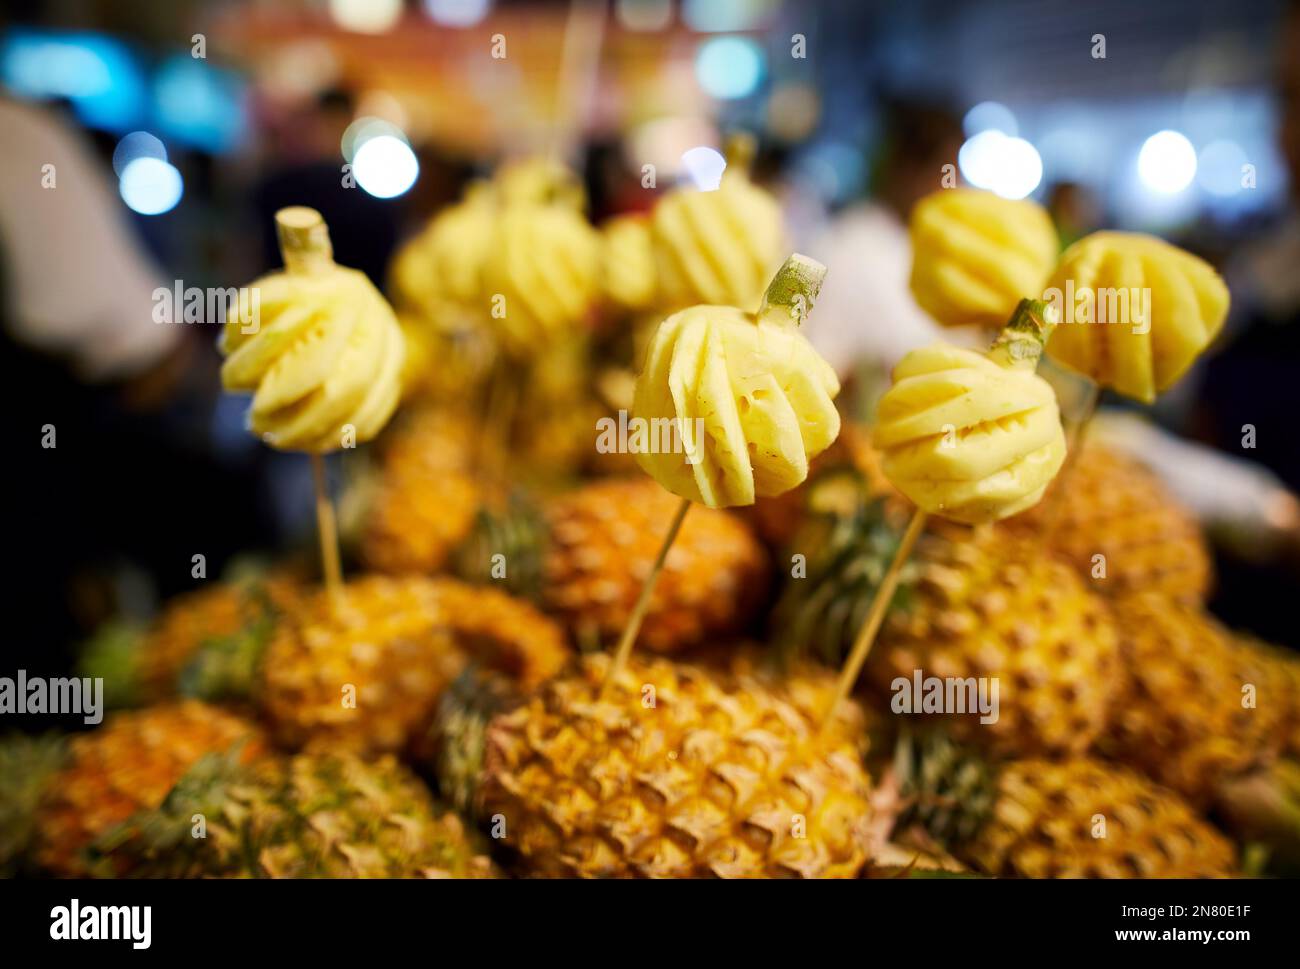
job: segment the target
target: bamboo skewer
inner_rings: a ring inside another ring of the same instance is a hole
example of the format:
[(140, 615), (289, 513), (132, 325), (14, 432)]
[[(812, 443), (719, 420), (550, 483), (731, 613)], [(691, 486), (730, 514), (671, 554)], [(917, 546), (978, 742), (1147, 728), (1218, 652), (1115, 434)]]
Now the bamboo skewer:
[(611, 686), (627, 663), (640, 628), (647, 612), (656, 582), (691, 504), (690, 500), (683, 498), (676, 511), (650, 571), (645, 579), (639, 596), (615, 651), (615, 657), (602, 686), (600, 695), (603, 699)]

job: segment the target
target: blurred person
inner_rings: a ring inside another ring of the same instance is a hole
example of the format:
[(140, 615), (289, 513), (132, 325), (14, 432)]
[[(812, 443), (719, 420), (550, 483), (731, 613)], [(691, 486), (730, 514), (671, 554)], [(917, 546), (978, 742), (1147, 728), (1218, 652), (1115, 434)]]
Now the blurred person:
[(907, 351), (942, 338), (953, 339), (918, 306), (909, 289), (912, 255), (907, 225), (913, 207), (922, 197), (940, 188), (945, 165), (955, 165), (962, 138), (960, 118), (944, 105), (912, 100), (892, 100), (885, 105), (882, 142), (871, 180), (871, 197), (842, 211), (828, 228), (807, 243), (807, 253), (827, 265), (829, 270), (815, 313), (810, 315), (805, 327), (811, 341), (842, 377), (846, 377), (865, 359), (881, 367), (891, 367)]
[(381, 199), (371, 195), (350, 179), (345, 179), (342, 137), (356, 116), (352, 95), (343, 89), (329, 89), (284, 121), (285, 144), (252, 195), (262, 243), (264, 267), (281, 265), (274, 220), (275, 212), (286, 206), (305, 205), (321, 212), (329, 228), (335, 259), (342, 265), (361, 270), (382, 290), (391, 254), (396, 246), (404, 203), (401, 198)]
[(251, 489), (244, 475), (213, 465), (198, 427), (219, 390), (214, 352), (199, 328), (155, 319), (154, 290), (171, 285), (136, 240), (106, 164), (96, 157), (89, 140), (51, 109), (0, 98), (0, 126), (7, 134), (0, 161), (0, 394), (20, 459), (18, 472), (6, 476), (6, 590), (10, 651), (59, 667), (74, 640), (115, 607), (113, 583), (124, 574), (142, 573), (165, 593), (194, 586), (190, 556), (203, 552), (211, 576), (218, 575), (225, 557), (263, 536), (253, 515), (222, 498)]
[(1083, 184), (1071, 181), (1062, 181), (1054, 184), (1048, 193), (1047, 209), (1056, 228), (1062, 248), (1066, 248), (1084, 236), (1096, 231), (1101, 225), (1100, 205), (1094, 193)]

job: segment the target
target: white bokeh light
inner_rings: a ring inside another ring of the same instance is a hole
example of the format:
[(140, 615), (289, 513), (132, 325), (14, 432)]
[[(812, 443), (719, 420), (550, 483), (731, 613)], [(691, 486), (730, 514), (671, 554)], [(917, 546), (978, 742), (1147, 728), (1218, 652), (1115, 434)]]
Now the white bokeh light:
[(409, 190), (418, 177), (419, 165), (414, 153), (406, 142), (392, 135), (384, 134), (368, 139), (357, 148), (353, 161), (353, 174), (358, 184), (368, 193), (379, 198), (393, 198)]
[(423, 6), (430, 19), (441, 25), (454, 28), (465, 28), (476, 25), (486, 17), (492, 6), (491, 0), (423, 0)]
[(696, 189), (703, 191), (713, 191), (719, 187), (727, 164), (725, 157), (715, 149), (705, 146), (700, 146), (689, 149), (681, 155), (681, 168), (687, 178)]
[(150, 157), (166, 162), (168, 158), (167, 151), (161, 140), (149, 132), (143, 131), (133, 131), (124, 136), (115, 148), (112, 159), (112, 164), (115, 172), (120, 178), (127, 165), (139, 158)]
[(1171, 130), (1163, 130), (1152, 135), (1144, 142), (1138, 157), (1138, 175), (1144, 185), (1153, 192), (1164, 194), (1176, 194), (1187, 188), (1195, 177), (1197, 168), (1197, 154), (1190, 141), (1181, 133)]
[(1226, 198), (1236, 195), (1242, 191), (1243, 167), (1248, 164), (1248, 158), (1243, 148), (1233, 140), (1219, 139), (1208, 144), (1200, 151), (1197, 174), (1197, 182), (1206, 191), (1215, 196)]
[(329, 12), (336, 23), (342, 28), (353, 32), (378, 34), (386, 32), (396, 25), (403, 13), (403, 0), (329, 0)]
[(169, 211), (178, 203), (183, 194), (183, 180), (179, 171), (166, 161), (153, 157), (141, 157), (127, 163), (120, 176), (119, 193), (129, 208), (142, 215), (156, 215)]
[(1000, 196), (1009, 199), (1022, 199), (1034, 191), (1042, 181), (1043, 167), (1038, 151), (1025, 139), (1007, 136), (1000, 131), (988, 129), (966, 140), (959, 151), (958, 162), (963, 177), (973, 186), (993, 191)]
[(1019, 134), (1018, 126), (1015, 116), (1006, 105), (993, 101), (984, 101), (971, 108), (966, 114), (963, 120), (963, 131), (969, 138), (985, 131), (998, 131), (1013, 138)]

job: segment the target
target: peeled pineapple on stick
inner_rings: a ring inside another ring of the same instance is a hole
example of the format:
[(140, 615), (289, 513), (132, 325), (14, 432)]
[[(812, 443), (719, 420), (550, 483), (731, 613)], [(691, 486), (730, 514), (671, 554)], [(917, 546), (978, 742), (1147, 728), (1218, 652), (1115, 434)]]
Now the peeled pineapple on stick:
[(1023, 299), (986, 355), (941, 344), (908, 353), (894, 370), (892, 386), (879, 401), (874, 439), (882, 451), (882, 470), (893, 485), (916, 505), (841, 672), (837, 697), (846, 698), (857, 680), (892, 601), (910, 554), (931, 513), (956, 522), (978, 525), (1000, 520), (1037, 503), (1065, 459), (1065, 443), (1054, 392), (1034, 371), (1057, 318), (1050, 307), (1040, 302)]

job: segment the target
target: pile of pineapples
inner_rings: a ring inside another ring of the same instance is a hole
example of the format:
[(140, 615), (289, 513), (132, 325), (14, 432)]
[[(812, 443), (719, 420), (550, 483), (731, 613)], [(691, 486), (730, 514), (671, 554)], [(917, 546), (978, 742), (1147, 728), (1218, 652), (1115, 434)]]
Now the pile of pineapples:
[[(1211, 561), (1194, 521), (1138, 461), (1092, 443), (1037, 509), (995, 527), (932, 525), (919, 544), (860, 682), (856, 700), (823, 726), (838, 667), (896, 547), (906, 510), (877, 471), (867, 432), (852, 427), (793, 495), (739, 514), (692, 506), (656, 587), (632, 664), (607, 683), (608, 649), (627, 620), (677, 503), (647, 477), (601, 476), (525, 495), (477, 467), (474, 423), (444, 407), (411, 410), (384, 439), (350, 578), (337, 600), (288, 571), (213, 585), (171, 602), (149, 628), (98, 644), (87, 660), (123, 705), (99, 728), (67, 738), (14, 738), (0, 746), (0, 865), (7, 874), (204, 877), (888, 877), (934, 875), (1049, 877), (1222, 876), (1288, 870), (1300, 832), (1300, 665), (1294, 655), (1225, 629), (1204, 610)], [(1000, 717), (894, 712), (892, 684), (918, 670), (937, 677), (996, 677), (1000, 687)]]

